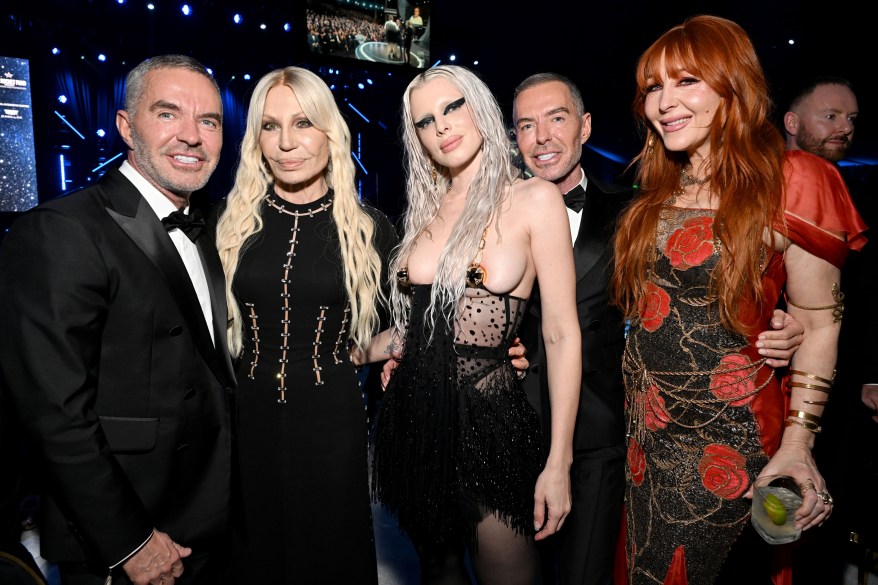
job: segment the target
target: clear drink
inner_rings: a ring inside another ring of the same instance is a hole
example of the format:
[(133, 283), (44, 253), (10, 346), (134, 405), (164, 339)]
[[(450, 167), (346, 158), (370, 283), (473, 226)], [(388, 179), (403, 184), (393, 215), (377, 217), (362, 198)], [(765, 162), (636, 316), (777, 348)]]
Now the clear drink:
[(797, 540), (801, 534), (801, 530), (795, 527), (795, 515), (802, 502), (802, 498), (799, 487), (794, 479), (786, 476), (763, 477), (756, 481), (751, 511), (751, 522), (758, 533), (770, 544), (783, 544)]

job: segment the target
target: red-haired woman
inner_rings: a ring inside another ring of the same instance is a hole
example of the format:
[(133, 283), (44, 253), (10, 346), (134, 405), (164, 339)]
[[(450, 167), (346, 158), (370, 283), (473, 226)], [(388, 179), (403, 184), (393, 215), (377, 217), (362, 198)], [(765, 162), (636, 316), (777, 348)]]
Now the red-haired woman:
[[(696, 16), (669, 30), (644, 52), (638, 62), (635, 113), (646, 128), (646, 143), (636, 159), (640, 194), (621, 218), (616, 238), (613, 289), (616, 301), (632, 321), (624, 362), (629, 430), (627, 509), (628, 578), (630, 583), (714, 583), (728, 553), (749, 519), (751, 485), (758, 475), (789, 474), (801, 484), (805, 501), (795, 516), (797, 526), (806, 530), (822, 523), (832, 511), (832, 500), (810, 452), (833, 381), (843, 300), (837, 284), (848, 250), (862, 248), (864, 227), (834, 166), (808, 152), (784, 152), (784, 141), (769, 117), (772, 106), (764, 74), (749, 36), (734, 22), (711, 16)], [(789, 313), (805, 325), (805, 338), (791, 362), (788, 397), (755, 347), (755, 337), (769, 319), (782, 291), (786, 296)]]

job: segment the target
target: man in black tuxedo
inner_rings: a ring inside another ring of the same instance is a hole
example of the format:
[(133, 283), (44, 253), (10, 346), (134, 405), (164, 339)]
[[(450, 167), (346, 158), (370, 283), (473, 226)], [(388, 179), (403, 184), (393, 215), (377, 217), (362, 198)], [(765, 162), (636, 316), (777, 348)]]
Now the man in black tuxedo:
[[(129, 148), (127, 160), (93, 186), (38, 206), (16, 220), (0, 246), (0, 383), (42, 473), (47, 494), (42, 503), (41, 555), (59, 566), (64, 584), (103, 584), (109, 573), (117, 583), (215, 583), (219, 549), (226, 533), (231, 483), (231, 409), (235, 380), (225, 338), (227, 317), (223, 271), (211, 237), (198, 237), (200, 225), (188, 205), (191, 193), (205, 186), (218, 161), (222, 143), (222, 104), (217, 84), (202, 65), (190, 57), (169, 55), (146, 60), (128, 74), (124, 110), (117, 111), (117, 129)], [(177, 223), (161, 219), (179, 210)]]
[[(612, 583), (613, 563), (623, 516), (626, 447), (621, 357), (624, 349), (625, 327), (623, 317), (611, 303), (608, 288), (612, 265), (612, 239), (618, 215), (634, 195), (634, 188), (604, 184), (580, 165), (582, 146), (591, 135), (591, 114), (585, 111), (580, 90), (566, 77), (553, 73), (539, 73), (526, 78), (514, 91), (513, 120), (517, 144), (523, 162), (534, 175), (558, 184), (568, 206), (577, 282), (577, 308), (582, 337), (582, 383), (574, 439), (574, 458), (571, 468), (572, 510), (558, 536), (560, 542), (549, 541), (550, 547), (558, 546), (558, 571), (561, 585), (608, 585)], [(535, 288), (521, 332), (522, 344), (529, 349), (529, 373), (523, 383), (531, 402), (541, 410), (545, 438), (549, 436), (550, 417), (544, 347), (539, 322), (539, 291)], [(785, 330), (761, 333), (761, 351), (771, 366), (783, 366), (802, 339), (803, 326), (777, 311), (771, 326)], [(543, 551), (548, 557), (545, 578), (546, 584), (555, 583), (555, 550)], [(551, 283), (538, 283), (539, 288)]]

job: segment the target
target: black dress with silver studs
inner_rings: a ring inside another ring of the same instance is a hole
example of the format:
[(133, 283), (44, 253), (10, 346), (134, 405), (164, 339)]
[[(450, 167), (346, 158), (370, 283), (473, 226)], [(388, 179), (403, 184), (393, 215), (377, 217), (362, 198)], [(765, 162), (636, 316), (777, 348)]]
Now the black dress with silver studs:
[(377, 419), (372, 488), (379, 501), (397, 518), (401, 527), (417, 544), (474, 546), (476, 524), (489, 514), (495, 514), (519, 534), (533, 535), (533, 493), (541, 465), (539, 422), (506, 355), (525, 310), (527, 300), (509, 295), (496, 295), (469, 277), (460, 318), (452, 324), (439, 318), (431, 337), (424, 316), (430, 301), (431, 285), (412, 285), (410, 320), (404, 344), (404, 357), (393, 373)]
[[(376, 584), (377, 574), (368, 481), (367, 412), (358, 377), (347, 350), (350, 311), (344, 286), (338, 236), (331, 210), (333, 193), (331, 189), (324, 197), (307, 205), (293, 205), (270, 192), (263, 204), (264, 227), (245, 247), (233, 284), (245, 324), (244, 354), (238, 369), (238, 453), (240, 461), (243, 514), (238, 516), (238, 536), (233, 558), (237, 583)], [(368, 206), (377, 226), (375, 240), (381, 259), (387, 259), (397, 238), (387, 218)]]

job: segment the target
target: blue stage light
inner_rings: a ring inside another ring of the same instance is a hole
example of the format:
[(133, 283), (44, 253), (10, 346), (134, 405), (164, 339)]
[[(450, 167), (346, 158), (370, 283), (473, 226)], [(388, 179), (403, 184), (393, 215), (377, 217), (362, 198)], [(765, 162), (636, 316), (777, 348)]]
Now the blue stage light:
[(362, 83), (358, 83), (357, 86), (361, 90), (365, 88), (364, 84)]
[(371, 121), (361, 112), (353, 105), (351, 103), (347, 103), (348, 106), (368, 123)]
[(367, 84), (372, 85), (373, 83), (373, 81), (369, 78), (366, 79)]
[(90, 171), (93, 173), (99, 170), (106, 165), (122, 156), (125, 152), (121, 152), (116, 155), (108, 160), (105, 161)]
[(149, 3), (148, 2), (147, 7), (149, 10), (153, 10), (155, 9), (155, 5), (153, 3)]
[(452, 54), (449, 58), (450, 61), (453, 62), (456, 60), (456, 55)]
[(107, 59), (105, 54), (102, 53), (97, 56), (98, 61), (105, 62), (106, 60)]
[(63, 104), (67, 103), (68, 99), (64, 94), (58, 96), (58, 101)]
[(82, 139), (85, 140), (85, 136), (81, 133), (71, 124), (67, 121), (65, 117), (56, 110), (54, 112), (61, 120), (67, 126)]
[(191, 15), (191, 9), (189, 5), (188, 4), (184, 4), (181, 9), (182, 13), (187, 16)]
[(266, 24), (263, 23), (262, 25), (261, 23), (259, 28), (262, 30), (266, 30), (267, 27)]
[(210, 75), (214, 75), (214, 73), (212, 69), (208, 67), (207, 66), (206, 70)]
[(244, 80), (250, 80), (251, 78), (250, 74), (244, 74), (243, 77)]
[(241, 23), (243, 19), (241, 15), (237, 13), (233, 15), (233, 20), (235, 24), (239, 24)]
[(98, 137), (102, 138), (105, 137), (106, 134), (104, 130), (102, 129), (98, 129), (96, 133)]
[(58, 55), (60, 52), (60, 48), (59, 50), (56, 46), (54, 49), (53, 47), (51, 51), (53, 55)]
[(291, 27), (290, 23), (284, 23), (283, 28), (284, 31), (289, 32), (291, 29)]

